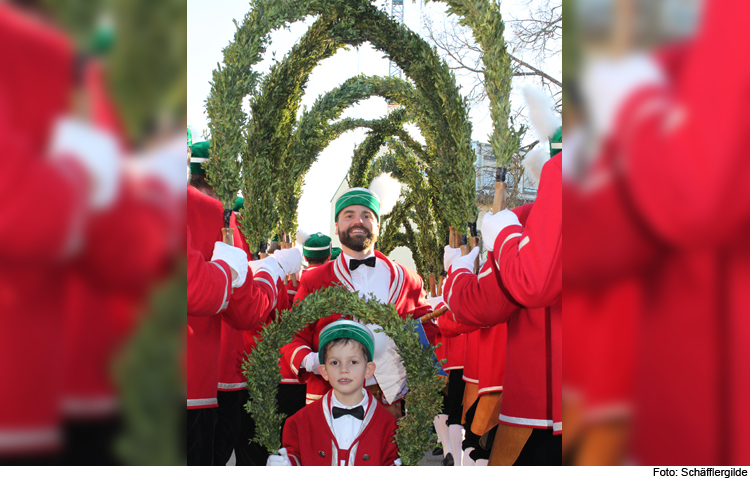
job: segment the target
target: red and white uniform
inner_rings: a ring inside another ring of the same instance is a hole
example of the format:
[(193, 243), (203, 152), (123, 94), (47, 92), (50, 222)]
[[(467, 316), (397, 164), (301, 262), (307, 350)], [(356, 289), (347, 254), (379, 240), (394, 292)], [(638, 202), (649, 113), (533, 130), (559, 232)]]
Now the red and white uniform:
[[(633, 445), (633, 458), (640, 464), (681, 465), (707, 464), (740, 465), (750, 464), (750, 425), (746, 419), (750, 411), (750, 363), (745, 354), (750, 344), (750, 281), (750, 195), (736, 186), (750, 182), (746, 142), (750, 124), (746, 103), (750, 81), (750, 65), (731, 62), (745, 50), (744, 18), (750, 13), (750, 5), (743, 2), (707, 2), (701, 30), (688, 48), (662, 60), (671, 82), (669, 89), (644, 88), (626, 103), (618, 118), (618, 134), (608, 145), (615, 149), (613, 159), (602, 158), (595, 166), (599, 186), (585, 195), (565, 193), (566, 214), (578, 220), (571, 223), (573, 248), (565, 249), (565, 281), (595, 283), (618, 280), (625, 273), (639, 276), (645, 300), (638, 344)], [(721, 52), (719, 66), (712, 53)], [(705, 91), (718, 84), (720, 91)]]
[[(505, 357), (507, 330), (505, 323), (487, 327), (472, 326), (455, 321), (455, 317), (451, 312), (447, 312), (437, 319), (442, 335), (453, 335), (446, 338), (449, 342), (458, 341), (461, 337), (465, 340), (458, 344), (463, 352), (461, 358), (462, 368), (469, 367), (469, 373), (468, 380), (464, 369), (464, 380), (478, 385), (478, 392), (480, 396), (485, 393), (502, 391), (505, 372)], [(471, 343), (467, 342), (471, 339)]]
[[(384, 303), (392, 303), (402, 318), (412, 315), (415, 319), (431, 312), (431, 307), (426, 300), (421, 277), (407, 268), (392, 262), (382, 253), (375, 251), (375, 256), (386, 264), (390, 273), (387, 300), (380, 300)], [(340, 318), (340, 314), (334, 314), (302, 329), (295, 337), (292, 343), (290, 360), (292, 369), (307, 385), (307, 398), (308, 402), (322, 397), (331, 387), (321, 376), (299, 369), (303, 359), (312, 352), (318, 352), (318, 336), (324, 326)], [(302, 299), (310, 293), (340, 283), (349, 290), (354, 291), (350, 272), (342, 253), (337, 259), (309, 272), (302, 279), (294, 301)], [(426, 322), (423, 326), (427, 339), (433, 344), (438, 331), (433, 322)], [(376, 378), (379, 373), (376, 368)]]
[(206, 261), (201, 252), (192, 247), (192, 237), (189, 226), (186, 225), (187, 237), (187, 256), (188, 260), (187, 271), (187, 316), (214, 316), (227, 308), (231, 290), (232, 276), (230, 266), (224, 261)]
[[(188, 314), (187, 360), (187, 409), (218, 407), (216, 393), (220, 381), (221, 323), (223, 316), (237, 329), (248, 330), (258, 326), (259, 321), (264, 320), (275, 306), (277, 296), (275, 279), (265, 271), (261, 271), (254, 277), (248, 271), (248, 277), (242, 287), (235, 289), (222, 304), (228, 304), (225, 312), (221, 315), (216, 314), (200, 317)], [(221, 240), (221, 229), (223, 225), (223, 208), (220, 202), (199, 192), (193, 187), (187, 186), (187, 221), (192, 235), (192, 247), (199, 251), (205, 260), (211, 258), (215, 242)], [(227, 347), (235, 348), (244, 347), (244, 341), (240, 332), (230, 333), (236, 339)], [(235, 228), (235, 245), (241, 245), (242, 240), (236, 226), (234, 214), (230, 221), (230, 227)], [(200, 292), (204, 288), (199, 285), (188, 286), (188, 297), (193, 290)], [(238, 363), (231, 361), (226, 364), (233, 368)]]
[[(255, 346), (254, 338), (259, 336), (265, 325), (276, 320), (276, 310), (282, 311), (288, 309), (288, 299), (282, 277), (276, 282), (277, 296), (277, 304), (268, 314), (265, 321), (250, 330), (241, 331), (235, 328), (226, 318), (222, 319), (221, 351), (220, 360), (220, 372), (218, 386), (218, 391), (233, 391), (245, 389), (246, 380), (242, 371), (242, 366), (245, 359), (245, 354), (252, 352)], [(244, 250), (251, 259), (249, 248), (238, 225), (235, 231), (235, 246)], [(236, 243), (239, 236), (240, 243)]]
[[(455, 326), (461, 324), (454, 321), (451, 313), (447, 312), (438, 318), (436, 322), (440, 330), (440, 334), (442, 345), (441, 349), (443, 357), (448, 361), (443, 366), (443, 370), (447, 372), (451, 370), (464, 368), (467, 339), (466, 335), (455, 330)], [(445, 305), (440, 303), (436, 309), (442, 308)]]
[(333, 391), (331, 390), (320, 399), (309, 404), (286, 421), (283, 433), (283, 447), (287, 449), (289, 460), (293, 466), (392, 466), (398, 457), (398, 450), (393, 438), (396, 430), (396, 419), (377, 402), (371, 393), (367, 392), (368, 402), (360, 432), (354, 439), (347, 450), (340, 449), (334, 433), (331, 406)]
[[(515, 426), (553, 429), (555, 433), (561, 433), (562, 427), (561, 388), (560, 377), (562, 361), (553, 359), (553, 346), (555, 329), (547, 315), (550, 308), (523, 308), (508, 295), (508, 291), (498, 277), (494, 255), (491, 254), (479, 274), (474, 277), (469, 270), (461, 269), (450, 272), (444, 290), (447, 294), (446, 303), (454, 313), (457, 320), (469, 324), (482, 325), (507, 323), (507, 339), (505, 355), (505, 375), (503, 385), (503, 398), (500, 421)], [(528, 224), (537, 207), (535, 203), (516, 208), (514, 212), (522, 224)], [(495, 252), (500, 252), (501, 238), (505, 239), (505, 228), (496, 241)], [(476, 378), (479, 385), (479, 370)]]
[[(297, 346), (292, 342), (283, 346), (280, 351), (279, 365), (281, 370), (282, 379), (281, 384), (305, 384), (299, 377), (297, 370), (291, 364), (291, 358)], [(303, 276), (320, 266), (315, 265), (311, 265), (303, 270), (297, 283), (297, 287), (292, 287), (292, 290), (288, 290), (291, 282), (287, 285), (287, 289), (289, 304), (289, 308), (293, 305), (295, 297)]]
[[(95, 280), (109, 287), (118, 286), (122, 270), (142, 273), (142, 260), (127, 258), (121, 263), (107, 247), (110, 236), (117, 236), (119, 224), (109, 224), (100, 229), (86, 208), (89, 179), (74, 159), (49, 160), (47, 153), (53, 126), (58, 119), (69, 114), (74, 88), (75, 51), (68, 38), (40, 21), (21, 14), (13, 7), (3, 3), (0, 7), (0, 45), (15, 47), (3, 56), (3, 70), (0, 76), (0, 147), (3, 151), (0, 169), (3, 178), (0, 188), (0, 310), (3, 315), (3, 326), (0, 333), (0, 393), (5, 404), (0, 411), (0, 455), (48, 451), (61, 445), (59, 427), (64, 376), (62, 372), (49, 372), (63, 367), (63, 333), (66, 305), (65, 292), (71, 277)], [(95, 115), (92, 123), (101, 129), (103, 94), (90, 93), (97, 74), (87, 70), (81, 89), (86, 90)], [(23, 208), (37, 197), (43, 197), (50, 206), (41, 214), (26, 215)], [(72, 254), (81, 254), (81, 246), (86, 252), (75, 265), (69, 262)], [(45, 355), (44, 365), (40, 365), (38, 355)], [(38, 392), (40, 383), (44, 383), (45, 393)]]

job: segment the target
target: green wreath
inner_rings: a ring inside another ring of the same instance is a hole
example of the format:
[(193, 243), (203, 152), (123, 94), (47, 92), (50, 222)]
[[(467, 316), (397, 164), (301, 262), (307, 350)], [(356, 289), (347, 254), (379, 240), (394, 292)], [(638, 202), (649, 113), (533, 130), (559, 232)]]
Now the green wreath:
[(381, 326), (386, 335), (393, 339), (402, 358), (408, 376), (410, 392), (406, 396), (407, 413), (399, 420), (395, 438), (403, 465), (417, 465), (435, 441), (430, 429), (434, 418), (441, 410), (442, 399), (440, 393), (442, 386), (433, 363), (434, 347), (430, 346), (423, 348), (414, 329), (417, 323), (410, 318), (402, 319), (393, 305), (384, 305), (373, 299), (364, 300), (355, 292), (350, 292), (341, 286), (337, 285), (310, 294), (296, 304), (293, 309), (282, 313), (276, 322), (265, 327), (260, 338), (256, 338), (256, 346), (243, 365), (250, 399), (245, 406), (246, 411), (252, 415), (256, 425), (256, 432), (253, 441), (266, 448), (270, 454), (276, 454), (281, 447), (280, 432), (284, 415), (277, 411), (276, 391), (281, 379), (278, 361), (281, 347), (292, 340), (298, 331), (309, 324), (336, 313), (355, 318), (366, 323), (375, 323)]

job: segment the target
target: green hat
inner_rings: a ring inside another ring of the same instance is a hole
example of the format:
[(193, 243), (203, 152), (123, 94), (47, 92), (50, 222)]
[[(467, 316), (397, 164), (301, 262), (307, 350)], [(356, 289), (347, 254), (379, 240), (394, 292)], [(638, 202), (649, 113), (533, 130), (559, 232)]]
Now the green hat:
[(355, 321), (340, 319), (325, 326), (320, 332), (318, 342), (318, 348), (321, 349), (327, 343), (335, 339), (344, 338), (352, 339), (362, 343), (369, 352), (370, 362), (374, 354), (374, 334), (368, 327), (361, 323)]
[(558, 153), (562, 151), (562, 127), (559, 127), (555, 132), (549, 139), (550, 147), (550, 157), (554, 157)]
[(329, 260), (335, 260), (339, 255), (341, 253), (342, 249), (338, 247), (334, 247), (333, 249), (332, 247), (331, 259)]
[(368, 189), (364, 188), (352, 188), (347, 191), (336, 200), (335, 213), (335, 221), (337, 221), (339, 212), (350, 205), (362, 205), (372, 210), (379, 221), (380, 211), (380, 201), (377, 195)]
[(90, 48), (94, 54), (101, 55), (105, 55), (110, 52), (115, 43), (116, 38), (113, 24), (110, 18), (106, 17), (103, 17), (98, 21), (90, 40)]
[(202, 166), (203, 162), (208, 160), (210, 156), (210, 141), (202, 141), (196, 143), (191, 146), (191, 175), (205, 175), (205, 171)]
[(327, 258), (331, 253), (331, 238), (319, 232), (310, 236), (310, 238), (304, 243), (303, 250), (304, 255), (309, 258)]
[(191, 147), (192, 149), (192, 135), (191, 128), (189, 125), (187, 128), (187, 145)]
[(243, 208), (244, 204), (244, 198), (242, 197), (237, 197), (234, 203), (233, 207), (233, 211), (237, 212), (241, 210)]

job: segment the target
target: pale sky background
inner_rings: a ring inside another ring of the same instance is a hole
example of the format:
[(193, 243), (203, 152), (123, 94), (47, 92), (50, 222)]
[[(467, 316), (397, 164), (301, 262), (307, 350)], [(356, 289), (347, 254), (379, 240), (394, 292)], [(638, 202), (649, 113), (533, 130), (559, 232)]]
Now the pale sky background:
[[(203, 132), (208, 130), (205, 101), (210, 91), (211, 72), (222, 60), (222, 49), (232, 40), (235, 30), (233, 19), (241, 22), (249, 8), (249, 2), (233, 0), (188, 0), (188, 121), (193, 130), (193, 141), (200, 140)], [(349, 169), (354, 148), (365, 139), (367, 129), (358, 129), (346, 133), (333, 142), (323, 151), (306, 176), (302, 197), (299, 204), (298, 217), (300, 228), (311, 233), (320, 231), (327, 234), (329, 226), (330, 201)], [(389, 62), (367, 42), (358, 49), (341, 50), (334, 56), (321, 62), (312, 72), (301, 104), (311, 107), (317, 97), (331, 90), (357, 74), (388, 76)], [(283, 30), (274, 32), (264, 60), (253, 69), (267, 73), (273, 62), (271, 56), (274, 51), (276, 60), (280, 60), (301, 37), (312, 23), (312, 19), (292, 25), (290, 31)], [(406, 0), (404, 4), (404, 22), (411, 30), (426, 36), (420, 28), (422, 16), (431, 17), (436, 24), (445, 16), (446, 4), (439, 2), (432, 2), (426, 5)], [(384, 98), (374, 97), (350, 108), (343, 113), (342, 117), (373, 119), (384, 117), (388, 112)], [(472, 139), (487, 142), (492, 129), (489, 106), (470, 110), (470, 119), (473, 126)], [(505, 0), (501, 8), (504, 17), (511, 11), (517, 17), (523, 17), (522, 0)], [(561, 59), (542, 68), (552, 75), (561, 77)], [(409, 131), (419, 142), (424, 143), (417, 126), (410, 126)], [(517, 89), (514, 88), (513, 107), (522, 104)], [(385, 3), (390, 13), (390, 1)]]

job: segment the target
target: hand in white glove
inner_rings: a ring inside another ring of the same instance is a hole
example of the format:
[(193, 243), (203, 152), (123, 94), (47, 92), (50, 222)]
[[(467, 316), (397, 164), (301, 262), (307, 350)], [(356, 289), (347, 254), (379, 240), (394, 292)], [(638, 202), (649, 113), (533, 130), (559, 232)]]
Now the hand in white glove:
[(521, 226), (517, 216), (512, 211), (505, 209), (495, 214), (489, 212), (484, 215), (480, 229), (484, 244), (489, 251), (493, 250), (495, 241), (500, 232), (505, 228), (512, 225)]
[(470, 253), (465, 256), (460, 257), (453, 262), (452, 266), (453, 272), (459, 269), (467, 269), (473, 273), (474, 267), (474, 262), (479, 254), (479, 247), (474, 247), (470, 252)]
[(316, 374), (320, 375), (320, 370), (319, 372), (318, 366), (320, 365), (319, 356), (318, 352), (314, 352), (309, 354), (305, 357), (301, 363), (301, 367), (308, 372), (312, 372)]
[(232, 271), (232, 286), (236, 288), (241, 287), (245, 282), (248, 270), (248, 264), (247, 255), (244, 250), (234, 247), (222, 242), (216, 242), (211, 261), (221, 260), (227, 263), (230, 267)]
[(286, 448), (281, 448), (279, 451), (279, 455), (269, 455), (266, 466), (292, 466), (288, 458), (288, 454)]
[(445, 246), (444, 251), (444, 268), (447, 273), (453, 263), (457, 258), (461, 257), (461, 252), (460, 248), (452, 248), (449, 246)]
[(590, 109), (595, 131), (602, 137), (607, 137), (613, 130), (614, 125), (626, 101), (640, 89), (653, 86), (664, 86), (666, 82), (665, 76), (653, 58), (643, 53), (635, 53), (619, 59), (597, 59), (591, 62), (584, 68), (581, 83), (583, 99), (587, 102), (586, 108)]
[(444, 303), (443, 297), (441, 294), (440, 296), (427, 298), (427, 302), (430, 304), (433, 311), (437, 309), (438, 306), (442, 303)]
[(102, 210), (111, 205), (117, 197), (121, 176), (121, 157), (116, 139), (111, 135), (84, 122), (70, 118), (61, 118), (55, 123), (49, 153), (53, 157), (72, 156), (84, 167), (91, 181), (91, 190), (89, 196), (89, 205), (92, 210)]
[(396, 458), (398, 459), (394, 460), (394, 465), (392, 466), (403, 466), (403, 464), (400, 458)]
[(286, 275), (290, 275), (296, 273), (301, 270), (302, 254), (298, 249), (294, 248), (291, 249), (277, 250), (271, 255), (279, 264)]
[(269, 256), (264, 259), (249, 261), (249, 267), (254, 275), (256, 275), (261, 271), (268, 272), (276, 282), (285, 274), (274, 257)]

